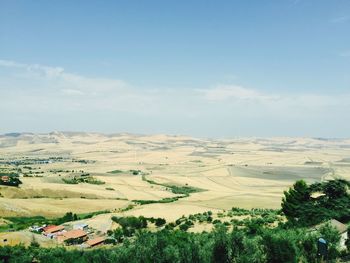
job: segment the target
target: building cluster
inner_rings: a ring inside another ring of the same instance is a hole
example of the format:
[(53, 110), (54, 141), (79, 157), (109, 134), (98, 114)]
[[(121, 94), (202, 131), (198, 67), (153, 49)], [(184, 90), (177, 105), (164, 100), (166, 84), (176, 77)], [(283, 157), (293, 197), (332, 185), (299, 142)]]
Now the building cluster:
[(61, 225), (53, 225), (33, 226), (28, 229), (34, 232), (40, 233), (45, 236), (51, 239), (56, 239), (58, 243), (68, 245), (76, 245), (80, 244), (84, 247), (94, 247), (98, 245), (104, 244), (106, 238), (102, 237), (94, 237), (89, 233), (89, 229), (87, 224), (82, 223), (80, 224), (73, 225), (73, 229), (68, 230), (65, 226)]
[(1, 175), (0, 180), (1, 182), (8, 183), (10, 181), (10, 177), (8, 176), (4, 176), (6, 175), (2, 176)]

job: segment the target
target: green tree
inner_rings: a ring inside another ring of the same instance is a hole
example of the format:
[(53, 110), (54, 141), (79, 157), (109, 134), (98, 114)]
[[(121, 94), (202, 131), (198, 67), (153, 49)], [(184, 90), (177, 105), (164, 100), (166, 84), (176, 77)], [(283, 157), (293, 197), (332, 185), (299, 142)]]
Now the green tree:
[[(313, 184), (308, 187), (304, 181), (297, 181), (289, 191), (285, 191), (282, 201), (282, 210), (290, 222), (295, 224), (296, 223), (303, 226), (314, 225), (332, 218), (342, 221), (350, 221), (350, 197), (348, 190), (350, 183), (345, 180), (337, 179)], [(311, 197), (312, 194), (320, 191), (321, 195)]]
[(230, 239), (231, 249), (232, 257), (234, 258), (238, 258), (244, 249), (244, 239), (246, 234), (241, 230), (236, 227), (234, 227), (231, 234)]
[(226, 227), (222, 226), (220, 226), (215, 229), (214, 235), (213, 256), (212, 260), (215, 262), (221, 263), (230, 262), (229, 240), (228, 238), (227, 231)]
[(339, 246), (341, 237), (337, 229), (327, 223), (320, 228), (319, 231), (322, 237), (323, 238), (327, 241), (328, 245), (328, 258), (329, 260), (333, 260), (337, 258), (338, 255), (339, 257)]
[(30, 247), (35, 248), (39, 248), (40, 246), (40, 245), (35, 238), (33, 234), (32, 236), (31, 243), (30, 242)]
[(166, 220), (162, 218), (158, 218), (155, 220), (155, 224), (157, 227), (164, 226), (162, 225), (166, 224)]
[(310, 199), (310, 192), (307, 185), (305, 181), (301, 180), (299, 180), (288, 191), (284, 191), (284, 198), (283, 196), (281, 207), (282, 205), (282, 210), (286, 216), (289, 220), (293, 220), (298, 219), (303, 212), (302, 209), (302, 205), (309, 201)]
[(249, 238), (245, 238), (243, 241), (243, 245), (244, 249), (242, 251), (240, 255), (237, 259), (237, 262), (242, 263), (261, 263), (266, 262), (266, 255), (265, 248), (263, 244), (263, 240), (261, 236), (255, 236), (257, 237)]
[(339, 179), (335, 180), (332, 180), (325, 183), (323, 187), (323, 191), (329, 199), (334, 199), (342, 197), (347, 196), (347, 191), (349, 184), (350, 183), (345, 180)]
[(264, 241), (264, 245), (266, 249), (267, 262), (274, 263), (278, 263), (282, 262), (287, 263), (294, 263), (298, 262), (298, 250), (296, 245), (294, 241), (294, 233), (291, 231), (277, 231), (266, 231), (263, 237)]

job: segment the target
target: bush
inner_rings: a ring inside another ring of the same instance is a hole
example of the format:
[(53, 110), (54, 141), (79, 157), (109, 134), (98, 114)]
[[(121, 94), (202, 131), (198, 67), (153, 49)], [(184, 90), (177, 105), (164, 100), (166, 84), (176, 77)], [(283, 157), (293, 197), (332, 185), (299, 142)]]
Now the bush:
[(340, 241), (340, 237), (339, 233), (336, 228), (335, 228), (328, 224), (326, 224), (319, 229), (319, 231), (321, 235), (328, 243), (328, 259), (333, 259), (337, 258), (338, 255), (339, 257), (339, 250), (338, 252)]
[(158, 218), (155, 220), (155, 224), (157, 227), (164, 226), (162, 225), (166, 224), (166, 220), (162, 218)]
[(183, 225), (182, 223), (179, 227), (179, 229), (183, 231), (186, 231), (191, 227), (185, 223)]
[(122, 231), (123, 235), (129, 237), (133, 235), (136, 231), (137, 230), (142, 229), (147, 227), (147, 219), (141, 216), (137, 218), (138, 217), (129, 216), (131, 217), (114, 217), (116, 216), (112, 217), (112, 220), (119, 224), (122, 228)]

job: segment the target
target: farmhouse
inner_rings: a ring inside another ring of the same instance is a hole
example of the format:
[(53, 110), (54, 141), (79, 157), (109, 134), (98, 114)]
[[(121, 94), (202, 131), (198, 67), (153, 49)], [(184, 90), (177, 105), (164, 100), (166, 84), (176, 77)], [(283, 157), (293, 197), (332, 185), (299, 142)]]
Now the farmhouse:
[(45, 225), (43, 226), (39, 226), (36, 225), (29, 227), (29, 230), (33, 232), (40, 232), (40, 233), (44, 231)]
[(88, 224), (84, 223), (79, 223), (81, 224), (77, 224), (73, 226), (73, 229), (77, 229), (84, 230), (86, 231), (88, 228)]
[(98, 238), (91, 239), (86, 242), (86, 244), (90, 247), (94, 247), (98, 245), (100, 245), (104, 243), (105, 239), (104, 237), (96, 237)]
[(10, 180), (9, 176), (1, 176), (1, 181), (4, 182), (9, 182)]
[(48, 236), (59, 232), (63, 230), (64, 230), (64, 226), (49, 225), (49, 226), (44, 227), (43, 229), (44, 235), (47, 235)]
[(85, 231), (78, 229), (69, 231), (63, 233), (57, 237), (57, 241), (61, 243), (64, 242), (67, 244), (79, 244), (87, 240), (88, 239), (87, 234)]
[(340, 248), (342, 249), (346, 249), (346, 247), (345, 243), (347, 239), (348, 233), (347, 229), (348, 230), (346, 225), (334, 219), (333, 219), (319, 225), (315, 226), (315, 230), (318, 230), (323, 226), (328, 224), (333, 227), (337, 230), (341, 238), (340, 241)]

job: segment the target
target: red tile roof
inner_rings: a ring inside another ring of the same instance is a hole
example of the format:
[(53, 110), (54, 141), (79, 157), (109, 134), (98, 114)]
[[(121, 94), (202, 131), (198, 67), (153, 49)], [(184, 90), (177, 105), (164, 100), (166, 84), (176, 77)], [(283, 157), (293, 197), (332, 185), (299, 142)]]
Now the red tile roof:
[(44, 226), (43, 231), (46, 231), (51, 228), (55, 227), (55, 225), (49, 225), (45, 227)]
[(86, 244), (90, 246), (94, 246), (104, 242), (105, 240), (105, 238), (103, 237), (98, 237), (87, 241)]
[(3, 176), (1, 177), (2, 181), (7, 182), (9, 181), (9, 176)]
[(63, 233), (63, 235), (66, 239), (75, 238), (73, 239), (78, 238), (79, 238), (87, 236), (87, 233), (85, 231), (78, 229), (77, 230), (73, 230)]
[(64, 230), (64, 226), (59, 226), (52, 225), (48, 226), (43, 229), (46, 234), (49, 234)]

